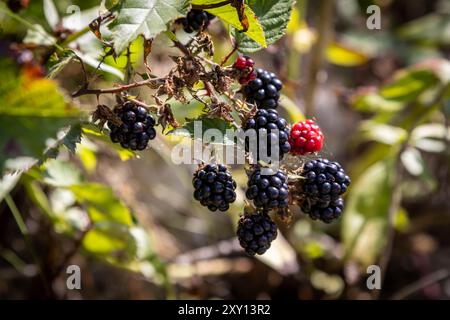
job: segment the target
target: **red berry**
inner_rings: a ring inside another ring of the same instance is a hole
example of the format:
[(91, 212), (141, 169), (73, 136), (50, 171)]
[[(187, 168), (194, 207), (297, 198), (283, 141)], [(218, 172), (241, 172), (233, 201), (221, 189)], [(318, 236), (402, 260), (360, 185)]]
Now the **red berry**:
[(234, 64), (234, 66), (236, 69), (243, 70), (247, 65), (247, 60), (245, 56), (239, 56), (236, 60)]
[(319, 127), (313, 120), (308, 120), (300, 122), (293, 125), (290, 133), (289, 142), (291, 146), (291, 153), (299, 155), (304, 155), (320, 151), (323, 146), (324, 136)]

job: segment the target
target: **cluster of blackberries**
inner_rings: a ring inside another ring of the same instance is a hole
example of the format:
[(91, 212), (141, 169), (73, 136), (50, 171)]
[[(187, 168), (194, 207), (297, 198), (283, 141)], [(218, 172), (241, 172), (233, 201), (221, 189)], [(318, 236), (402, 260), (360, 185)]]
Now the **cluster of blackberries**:
[(304, 166), (302, 176), (304, 178), (303, 185), (303, 192), (305, 199), (301, 207), (304, 212), (308, 214), (314, 219), (319, 219), (325, 222), (330, 222), (341, 215), (343, 206), (343, 200), (341, 197), (346, 191), (350, 183), (350, 179), (339, 163), (330, 161), (326, 159), (309, 160)]
[(236, 69), (242, 71), (247, 71), (246, 75), (242, 76), (238, 79), (240, 84), (246, 84), (251, 81), (255, 80), (257, 76), (257, 72), (254, 69), (254, 64), (255, 66), (254, 60), (247, 56), (239, 56), (236, 60), (233, 66)]
[(247, 102), (256, 104), (259, 109), (277, 109), (280, 96), (280, 91), (283, 85), (281, 81), (277, 77), (275, 74), (263, 69), (256, 69), (256, 79), (252, 80), (243, 88), (243, 92), (245, 96)]
[[(279, 116), (277, 111), (273, 109), (266, 110), (264, 109), (259, 109), (255, 116), (246, 121), (244, 125), (244, 131), (255, 130), (256, 145), (251, 145), (255, 139), (252, 140), (248, 135), (245, 142), (245, 151), (252, 153), (253, 157), (259, 160), (263, 158), (262, 156), (267, 156), (269, 161), (274, 159), (274, 157), (278, 157), (277, 161), (283, 158), (285, 153), (290, 152), (290, 145), (288, 141), (289, 135), (289, 130), (287, 127), (287, 121)], [(276, 153), (272, 155), (272, 147)], [(257, 155), (254, 154), (256, 151)]]
[(291, 153), (299, 155), (306, 155), (312, 153), (317, 152), (321, 150), (323, 146), (324, 136), (319, 126), (312, 120), (305, 120), (307, 121), (302, 121), (295, 124), (293, 126), (290, 133), (289, 142), (291, 146)]
[(194, 198), (200, 202), (203, 206), (208, 207), (209, 210), (214, 211), (218, 210), (223, 212), (229, 210), (229, 204), (234, 202), (236, 198), (235, 188), (236, 190), (236, 184), (226, 166), (222, 165), (209, 164), (196, 171), (193, 178), (194, 194)]
[(156, 131), (154, 127), (156, 123), (154, 117), (143, 107), (139, 106), (132, 102), (127, 101), (120, 107), (115, 109), (114, 111), (123, 123), (119, 126), (109, 121), (108, 126), (111, 131), (110, 136), (113, 143), (120, 143), (123, 148), (134, 150), (145, 150), (150, 140), (153, 140), (156, 136)]
[(194, 32), (195, 31), (200, 31), (205, 30), (208, 26), (211, 20), (212, 20), (216, 17), (215, 16), (205, 11), (191, 9), (193, 10), (190, 10), (185, 18), (181, 19), (181, 22), (183, 26), (185, 32), (190, 33)]
[(271, 245), (271, 243), (277, 236), (277, 225), (271, 220), (266, 211), (263, 211), (256, 214), (241, 216), (238, 225), (237, 234), (240, 245), (242, 246), (249, 255), (263, 254), (268, 250)]
[(255, 207), (266, 209), (284, 208), (288, 206), (288, 187), (286, 174), (280, 170), (271, 175), (263, 175), (258, 167), (252, 173), (248, 182), (248, 188), (246, 192), (246, 196), (249, 200), (253, 200)]
[(29, 0), (8, 0), (7, 3), (8, 8), (13, 12), (17, 13), (18, 12), (23, 9), (26, 9), (29, 5)]

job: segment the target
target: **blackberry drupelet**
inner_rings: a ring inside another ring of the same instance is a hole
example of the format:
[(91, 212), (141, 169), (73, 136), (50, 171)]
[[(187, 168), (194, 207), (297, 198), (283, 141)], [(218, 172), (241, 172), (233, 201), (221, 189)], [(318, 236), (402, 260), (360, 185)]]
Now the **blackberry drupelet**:
[[(289, 130), (287, 127), (287, 121), (283, 118), (279, 117), (277, 111), (273, 109), (267, 110), (261, 109), (257, 111), (255, 116), (246, 121), (243, 128), (246, 134), (248, 130), (255, 130), (257, 140), (255, 146), (251, 146), (249, 142), (254, 142), (252, 139), (246, 138), (245, 145), (245, 150), (248, 152), (257, 152), (257, 155), (252, 154), (255, 159), (260, 160), (264, 155), (269, 157), (268, 162), (275, 160), (280, 160), (285, 156), (283, 155), (290, 151), (290, 145), (288, 141), (289, 135)], [(273, 145), (275, 154), (272, 154), (272, 145)], [(262, 140), (266, 137), (266, 141)], [(273, 157), (279, 157), (276, 159)]]
[(341, 195), (345, 193), (350, 183), (350, 179), (339, 163), (330, 161), (326, 159), (318, 159), (306, 162), (303, 168), (302, 176), (304, 177), (303, 186), (303, 192), (307, 200), (312, 205), (322, 208), (327, 208), (333, 200), (338, 199)]
[(248, 182), (248, 188), (246, 192), (246, 196), (249, 200), (253, 200), (255, 207), (267, 209), (283, 208), (287, 207), (289, 203), (288, 198), (288, 187), (286, 174), (280, 170), (273, 175), (262, 175), (261, 171), (258, 167), (251, 175)]
[(279, 80), (275, 74), (263, 69), (257, 69), (256, 79), (251, 81), (243, 88), (243, 92), (248, 103), (255, 103), (259, 109), (277, 109), (280, 96), (280, 91), (283, 86), (282, 82)]
[(236, 195), (235, 191), (236, 187), (236, 183), (233, 179), (231, 174), (225, 165), (209, 164), (195, 172), (193, 179), (194, 193), (194, 198), (210, 210), (214, 212), (218, 210), (223, 212), (229, 210), (229, 204), (233, 203), (236, 199)]
[(121, 107), (113, 110), (122, 121), (122, 125), (118, 126), (109, 121), (108, 126), (111, 131), (110, 136), (113, 143), (120, 143), (123, 148), (134, 150), (145, 150), (150, 140), (153, 140), (156, 136), (156, 131), (154, 127), (156, 123), (154, 118), (146, 109), (131, 102), (127, 101)]
[(237, 234), (240, 245), (245, 249), (246, 253), (252, 256), (256, 254), (263, 255), (270, 247), (272, 241), (276, 239), (277, 235), (277, 227), (265, 211), (259, 213), (250, 215), (242, 215), (238, 224)]
[(184, 28), (184, 32), (191, 33), (195, 31), (201, 31), (205, 29), (209, 26), (210, 21), (214, 19), (216, 17), (215, 16), (205, 11), (200, 10), (196, 10), (192, 9), (194, 10), (189, 11), (186, 17), (186, 18), (181, 19), (181, 22)]
[(338, 197), (337, 199), (331, 200), (328, 206), (324, 207), (317, 205), (310, 205), (307, 201), (302, 204), (301, 208), (304, 213), (309, 215), (311, 219), (316, 220), (320, 220), (326, 223), (329, 223), (338, 218), (342, 215), (344, 205), (344, 201), (342, 197)]

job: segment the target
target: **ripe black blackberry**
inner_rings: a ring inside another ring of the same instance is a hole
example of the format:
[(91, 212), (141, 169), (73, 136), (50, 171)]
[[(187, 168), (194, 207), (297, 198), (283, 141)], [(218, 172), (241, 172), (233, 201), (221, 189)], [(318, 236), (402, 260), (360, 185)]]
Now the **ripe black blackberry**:
[(249, 200), (253, 200), (255, 207), (267, 209), (284, 208), (288, 206), (288, 187), (286, 174), (280, 170), (272, 175), (262, 175), (261, 171), (258, 167), (251, 175), (248, 182), (248, 188), (246, 192), (246, 196)]
[(319, 208), (328, 208), (332, 201), (338, 199), (341, 195), (345, 193), (350, 183), (350, 179), (339, 163), (330, 161), (326, 159), (318, 159), (316, 160), (311, 160), (305, 163), (302, 174), (300, 174), (304, 177), (303, 186), (303, 192), (307, 200), (313, 205)]
[(236, 187), (236, 183), (233, 179), (231, 174), (228, 170), (227, 167), (221, 164), (217, 165), (213, 164), (209, 164), (201, 168), (194, 174), (193, 181), (193, 185), (195, 189), (194, 194), (194, 198), (200, 202), (203, 206), (208, 207), (209, 210), (214, 211), (218, 210), (223, 212), (229, 210), (229, 204), (233, 203), (236, 199), (236, 195), (235, 191)]
[(259, 109), (277, 109), (280, 96), (280, 91), (283, 86), (282, 82), (279, 80), (275, 74), (263, 69), (257, 69), (257, 74), (256, 79), (251, 81), (243, 88), (243, 92), (248, 103), (255, 103)]
[(181, 22), (184, 28), (184, 31), (188, 33), (193, 33), (191, 32), (205, 30), (208, 26), (211, 20), (212, 20), (216, 17), (215, 16), (205, 11), (200, 10), (196, 10), (192, 9), (187, 15), (186, 18), (181, 19)]
[(301, 206), (302, 211), (310, 216), (311, 219), (316, 220), (320, 220), (326, 223), (329, 223), (338, 218), (342, 215), (344, 205), (344, 201), (342, 197), (337, 198), (329, 202), (328, 206), (324, 207), (316, 204), (312, 205), (306, 200)]
[(150, 140), (153, 140), (156, 136), (156, 131), (154, 127), (156, 123), (154, 117), (144, 108), (135, 104), (135, 103), (127, 101), (120, 107), (115, 109), (114, 111), (123, 123), (119, 126), (109, 121), (108, 126), (111, 131), (110, 136), (113, 143), (120, 143), (123, 148), (134, 150), (145, 150)]
[[(259, 160), (263, 160), (269, 163), (273, 160), (281, 160), (285, 154), (289, 152), (291, 147), (288, 141), (289, 135), (289, 130), (287, 127), (287, 121), (283, 118), (279, 117), (277, 111), (273, 109), (266, 110), (262, 109), (257, 111), (255, 116), (246, 121), (243, 128), (247, 135), (247, 130), (255, 130), (256, 140), (256, 145), (250, 145), (250, 143), (255, 143), (254, 139), (247, 137), (245, 143), (245, 151), (252, 153), (253, 157)], [(272, 145), (275, 153), (272, 155)], [(270, 157), (264, 160), (264, 156)], [(267, 141), (263, 141), (265, 137)]]
[(246, 253), (253, 256), (256, 254), (262, 255), (268, 250), (271, 245), (271, 242), (277, 238), (277, 226), (270, 218), (267, 213), (264, 211), (257, 214), (247, 215), (241, 216), (238, 225), (237, 234), (240, 245), (245, 249)]

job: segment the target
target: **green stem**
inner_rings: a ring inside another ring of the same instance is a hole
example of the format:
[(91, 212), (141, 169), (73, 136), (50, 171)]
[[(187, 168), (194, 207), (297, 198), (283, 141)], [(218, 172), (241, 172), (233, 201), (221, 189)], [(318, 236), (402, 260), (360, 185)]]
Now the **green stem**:
[(69, 35), (63, 42), (61, 42), (60, 46), (65, 47), (69, 45), (71, 43), (84, 35), (90, 31), (90, 27), (86, 27), (74, 33)]
[(46, 278), (44, 275), (42, 266), (37, 254), (32, 244), (27, 227), (18, 208), (15, 203), (11, 196), (7, 194), (4, 199), (9, 208), (18, 227), (21, 233), (24, 238), (26, 245), (31, 254), (34, 261), (39, 270), (39, 272), (45, 288), (49, 293), (50, 291)]

